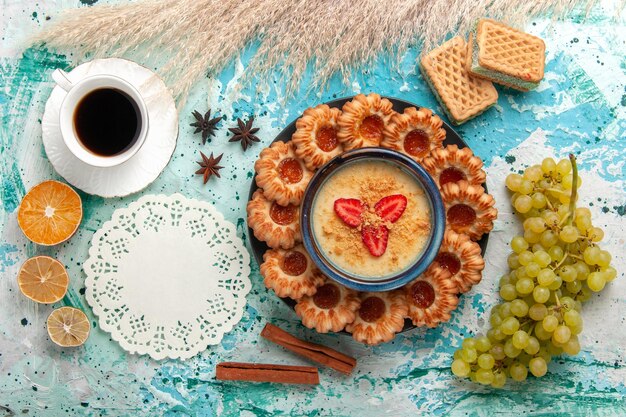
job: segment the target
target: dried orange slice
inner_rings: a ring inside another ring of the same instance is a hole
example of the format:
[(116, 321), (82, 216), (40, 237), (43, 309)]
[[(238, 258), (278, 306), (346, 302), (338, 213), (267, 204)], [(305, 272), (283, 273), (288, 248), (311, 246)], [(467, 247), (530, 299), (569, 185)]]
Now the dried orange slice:
[(47, 327), (48, 333), (52, 341), (56, 344), (63, 347), (72, 347), (79, 346), (85, 343), (89, 335), (90, 329), (89, 320), (83, 311), (72, 307), (62, 307), (53, 311), (49, 316), (47, 320)]
[(64, 267), (59, 261), (47, 256), (37, 256), (29, 259), (23, 264), (18, 274), (18, 284), (21, 291), (24, 295), (35, 302), (47, 304), (55, 303), (63, 298), (67, 290), (69, 281), (69, 277)]
[(82, 205), (80, 197), (70, 186), (57, 181), (49, 180), (41, 183), (32, 188), (23, 199), (18, 210), (18, 224), (28, 239), (40, 245), (56, 245), (69, 239), (76, 231), (82, 219)]

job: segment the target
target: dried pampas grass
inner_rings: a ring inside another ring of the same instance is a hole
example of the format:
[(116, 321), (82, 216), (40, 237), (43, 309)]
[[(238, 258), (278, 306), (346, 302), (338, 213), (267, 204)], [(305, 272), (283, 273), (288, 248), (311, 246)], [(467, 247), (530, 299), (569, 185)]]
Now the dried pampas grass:
[(142, 62), (164, 62), (159, 71), (179, 99), (186, 96), (194, 82), (205, 74), (216, 75), (251, 42), (258, 40), (260, 46), (247, 67), (248, 74), (266, 77), (276, 68), (285, 79), (288, 95), (295, 92), (308, 65), (313, 64), (315, 77), (312, 84), (321, 87), (338, 71), (347, 82), (353, 69), (372, 62), (381, 52), (386, 51), (398, 57), (412, 44), (423, 41), (423, 50), (429, 50), (452, 32), (466, 33), (479, 18), (488, 16), (518, 27), (537, 15), (549, 15), (558, 19), (577, 7), (590, 8), (596, 0), (281, 0), (145, 0), (123, 5), (101, 5), (69, 11), (59, 22), (46, 30), (34, 40), (57, 49), (69, 49), (78, 57), (138, 56)]

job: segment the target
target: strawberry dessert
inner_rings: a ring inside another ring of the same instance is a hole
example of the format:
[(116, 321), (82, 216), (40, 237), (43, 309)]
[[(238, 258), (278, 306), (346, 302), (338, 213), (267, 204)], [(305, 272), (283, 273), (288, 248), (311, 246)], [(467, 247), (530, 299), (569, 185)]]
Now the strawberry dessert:
[(326, 180), (317, 193), (313, 206), (313, 228), (315, 240), (327, 259), (340, 269), (353, 275), (370, 278), (378, 278), (394, 275), (411, 266), (420, 256), (429, 238), (431, 230), (429, 205), (423, 189), (416, 179), (396, 165), (379, 160), (349, 162)]

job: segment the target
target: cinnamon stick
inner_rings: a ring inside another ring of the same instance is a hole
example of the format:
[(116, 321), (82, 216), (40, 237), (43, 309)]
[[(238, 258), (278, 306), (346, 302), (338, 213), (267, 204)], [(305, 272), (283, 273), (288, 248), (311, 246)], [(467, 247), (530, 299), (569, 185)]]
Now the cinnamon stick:
[(350, 374), (356, 365), (356, 360), (331, 348), (298, 339), (287, 332), (268, 322), (261, 333), (262, 337), (306, 358), (345, 374)]
[(241, 363), (232, 362), (222, 362), (217, 365), (216, 370), (216, 380), (223, 380), (247, 381), (260, 382), (270, 382), (292, 384), (319, 384), (319, 376), (317, 368), (306, 366), (298, 366), (267, 364)]

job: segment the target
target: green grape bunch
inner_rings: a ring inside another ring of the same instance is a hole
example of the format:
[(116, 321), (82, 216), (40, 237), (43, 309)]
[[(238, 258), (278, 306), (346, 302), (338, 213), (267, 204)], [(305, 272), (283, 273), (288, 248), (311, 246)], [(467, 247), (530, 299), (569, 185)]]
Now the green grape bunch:
[(512, 237), (511, 244), (512, 251), (507, 260), (510, 271), (499, 279), (499, 293), (503, 301), (492, 308), (489, 319), (490, 327), (486, 335), (466, 338), (454, 354), (451, 370), (457, 377), (468, 377), (474, 382), (499, 388), (504, 386), (508, 378), (518, 381), (524, 381), (529, 373), (536, 377), (545, 375), (552, 358), (561, 354), (576, 355), (581, 349), (578, 336), (584, 328), (581, 314), (582, 304), (616, 278), (618, 272), (611, 265), (611, 255), (597, 244), (605, 237), (602, 229), (593, 226), (589, 208), (576, 208), (577, 189), (581, 186), (575, 156), (557, 162), (551, 158), (544, 159), (541, 164), (528, 167), (522, 175), (512, 173), (506, 177), (505, 185), (512, 193), (511, 204), (523, 219), (524, 235)]

